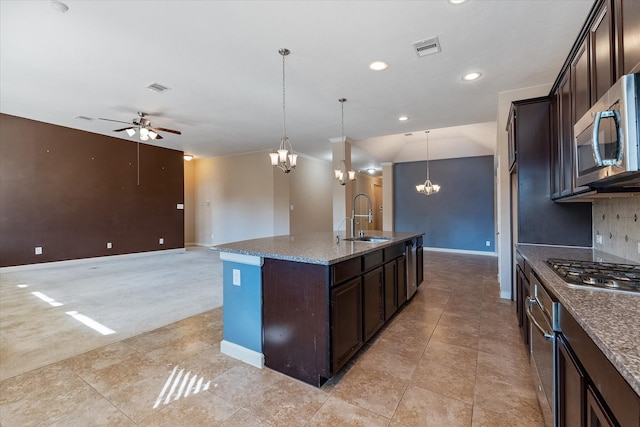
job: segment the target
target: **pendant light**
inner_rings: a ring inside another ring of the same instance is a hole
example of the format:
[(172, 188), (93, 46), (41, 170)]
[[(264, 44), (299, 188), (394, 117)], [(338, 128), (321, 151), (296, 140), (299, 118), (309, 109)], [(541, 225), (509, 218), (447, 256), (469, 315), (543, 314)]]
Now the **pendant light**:
[(286, 117), (285, 110), (285, 57), (291, 53), (287, 48), (281, 48), (278, 53), (282, 56), (282, 74), (283, 88), (282, 92), (283, 96), (282, 106), (283, 112), (283, 135), (278, 149), (274, 152), (270, 153), (271, 162), (272, 166), (280, 168), (284, 173), (288, 173), (292, 170), (296, 168), (297, 160), (297, 156), (293, 151), (292, 146), (286, 134), (286, 128), (285, 121)]
[(346, 159), (346, 140), (344, 136), (344, 103), (348, 100), (345, 98), (341, 98), (338, 100), (341, 104), (342, 116), (342, 133), (341, 142), (345, 144), (344, 151), (344, 156), (341, 162), (341, 168), (334, 170), (335, 178), (339, 181), (341, 185), (346, 185), (347, 180), (351, 181), (355, 181), (355, 171), (347, 171), (345, 157)]
[(428, 196), (440, 192), (440, 186), (438, 185), (432, 184), (429, 178), (429, 130), (425, 131), (427, 135), (427, 150), (426, 173), (426, 179), (424, 183), (416, 186), (416, 190), (421, 194)]

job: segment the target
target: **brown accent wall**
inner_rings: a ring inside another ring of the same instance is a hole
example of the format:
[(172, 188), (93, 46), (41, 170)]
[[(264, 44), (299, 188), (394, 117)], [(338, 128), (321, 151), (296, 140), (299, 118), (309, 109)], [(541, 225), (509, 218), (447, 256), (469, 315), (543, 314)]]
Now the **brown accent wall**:
[[(184, 203), (184, 168), (182, 152), (153, 145), (139, 144), (140, 173), (137, 185), (137, 143), (12, 116), (0, 113), (0, 267), (159, 250), (184, 248), (184, 210), (177, 210), (177, 204)], [(43, 248), (43, 255), (34, 255), (37, 245)], [(107, 242), (112, 242), (112, 249), (107, 249)], [(164, 238), (164, 244), (159, 244), (159, 238)], [(153, 142), (159, 146), (163, 141)]]

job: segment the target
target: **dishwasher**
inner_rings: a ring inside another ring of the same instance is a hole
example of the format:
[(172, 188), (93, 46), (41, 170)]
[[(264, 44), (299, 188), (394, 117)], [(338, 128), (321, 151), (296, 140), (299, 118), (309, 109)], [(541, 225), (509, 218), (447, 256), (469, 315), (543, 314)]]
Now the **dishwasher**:
[(554, 301), (535, 275), (531, 274), (530, 280), (532, 296), (528, 299), (527, 316), (530, 320), (530, 362), (536, 388), (536, 392), (546, 427), (554, 427), (556, 415), (554, 382), (556, 366), (555, 360), (556, 342), (556, 332), (559, 331), (558, 324), (558, 302)]
[(417, 289), (417, 267), (416, 263), (417, 255), (417, 238), (414, 238), (407, 242), (406, 259), (406, 264), (407, 278), (406, 282), (407, 286), (407, 301), (416, 293)]

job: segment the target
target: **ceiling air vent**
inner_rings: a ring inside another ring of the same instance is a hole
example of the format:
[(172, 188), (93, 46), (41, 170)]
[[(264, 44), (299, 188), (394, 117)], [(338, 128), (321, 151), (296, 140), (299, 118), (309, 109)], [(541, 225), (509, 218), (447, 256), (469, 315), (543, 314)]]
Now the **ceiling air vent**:
[(418, 57), (421, 57), (437, 53), (441, 51), (439, 41), (437, 37), (434, 37), (422, 40), (411, 43), (412, 46)]
[(77, 116), (74, 118), (81, 120), (89, 121), (93, 121), (94, 119), (90, 117), (79, 115), (81, 116)]
[(147, 87), (149, 89), (160, 93), (165, 91), (169, 89), (168, 87), (162, 85), (157, 83), (153, 83)]

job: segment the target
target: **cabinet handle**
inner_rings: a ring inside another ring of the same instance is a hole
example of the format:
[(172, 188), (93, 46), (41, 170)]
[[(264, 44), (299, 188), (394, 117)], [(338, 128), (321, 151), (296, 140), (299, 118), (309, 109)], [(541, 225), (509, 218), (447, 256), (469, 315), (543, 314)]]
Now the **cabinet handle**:
[[(607, 166), (617, 166), (621, 164), (624, 150), (623, 137), (622, 130), (620, 126), (620, 115), (618, 110), (610, 110), (606, 111), (600, 111), (595, 113), (593, 127), (592, 142), (595, 160), (598, 167)], [(600, 122), (602, 117), (611, 117), (614, 121), (616, 129), (617, 143), (617, 155), (613, 158), (602, 159), (599, 142), (599, 132)]]
[(542, 309), (538, 300), (533, 297), (528, 297), (528, 309), (526, 310), (526, 314), (529, 319), (532, 323), (543, 335), (546, 340), (555, 340), (555, 335), (551, 332), (547, 332), (538, 322), (533, 315), (533, 306), (534, 302), (540, 309)]

